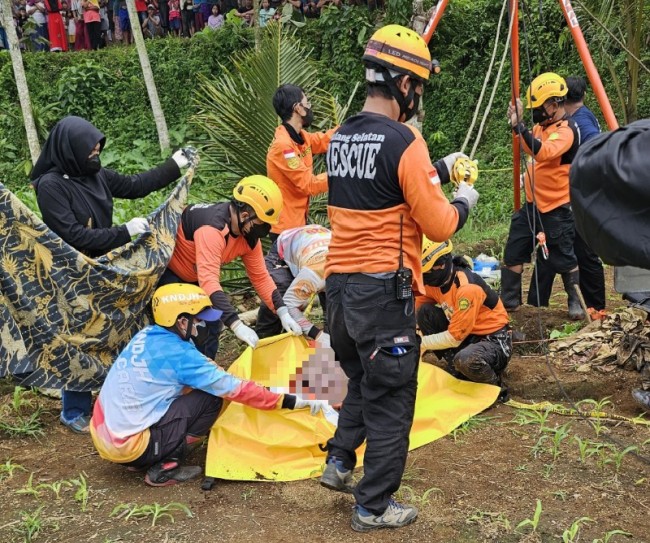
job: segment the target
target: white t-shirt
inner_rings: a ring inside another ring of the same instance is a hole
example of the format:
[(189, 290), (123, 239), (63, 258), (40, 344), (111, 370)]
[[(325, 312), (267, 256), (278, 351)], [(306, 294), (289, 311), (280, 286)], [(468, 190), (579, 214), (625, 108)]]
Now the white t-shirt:
[(45, 6), (43, 2), (38, 2), (33, 5), (34, 6), (26, 5), (26, 13), (32, 17), (36, 24), (40, 25), (44, 25), (47, 21), (45, 13), (41, 12), (37, 7), (37, 6), (45, 10)]

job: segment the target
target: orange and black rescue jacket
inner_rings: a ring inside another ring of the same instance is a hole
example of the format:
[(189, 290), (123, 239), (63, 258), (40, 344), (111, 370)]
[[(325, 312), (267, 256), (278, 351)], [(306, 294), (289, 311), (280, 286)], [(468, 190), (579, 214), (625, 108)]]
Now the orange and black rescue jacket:
[(221, 319), (228, 326), (238, 318), (220, 283), (221, 267), (238, 257), (242, 258), (247, 274), (253, 286), (260, 297), (268, 307), (277, 309), (282, 298), (267, 270), (264, 259), (261, 242), (258, 241), (252, 250), (244, 236), (234, 236), (230, 231), (230, 202), (209, 205), (199, 204), (186, 207), (182, 214), (176, 238), (176, 245), (168, 266), (181, 279), (190, 283), (197, 283), (209, 296), (214, 307), (224, 312)]
[[(522, 144), (525, 152), (533, 157), (533, 162), (529, 162), (525, 178), (526, 201), (530, 203), (534, 201), (541, 212), (546, 213), (569, 202), (569, 169), (580, 145), (579, 131), (573, 119), (566, 118), (545, 127), (538, 124), (533, 127), (532, 138), (527, 130), (522, 135)], [(533, 201), (533, 182), (535, 199)]]
[(465, 200), (448, 201), (441, 188), (441, 180), (429, 157), (426, 143), (417, 129), (379, 114), (363, 112), (348, 119), (333, 136), (327, 151), (328, 193), (328, 211), (332, 234), (326, 266), (326, 276), (335, 273), (379, 273), (397, 271), (400, 252), (400, 216), (402, 220), (402, 246), (405, 266), (413, 270), (415, 292), (424, 292), (421, 268), (422, 232), (431, 240), (441, 242), (446, 240), (463, 225), (468, 215), (468, 208)]
[(427, 303), (439, 304), (444, 311), (449, 321), (448, 331), (457, 341), (461, 342), (470, 334), (484, 336), (496, 332), (508, 324), (509, 318), (501, 300), (494, 290), (490, 288), (480, 276), (470, 270), (455, 268), (455, 276), (450, 286), (447, 287), (445, 293), (440, 287), (425, 286), (425, 295), (416, 297), (416, 309)]

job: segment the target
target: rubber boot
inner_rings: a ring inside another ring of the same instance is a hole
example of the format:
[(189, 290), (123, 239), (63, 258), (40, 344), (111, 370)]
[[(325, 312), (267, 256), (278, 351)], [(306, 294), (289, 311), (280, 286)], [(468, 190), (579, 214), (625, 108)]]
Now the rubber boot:
[(506, 267), (501, 267), (501, 298), (506, 310), (510, 312), (517, 310), (522, 303), (521, 286), (522, 281), (521, 274), (513, 271)]
[(579, 271), (577, 270), (570, 272), (566, 272), (562, 274), (562, 278), (565, 290), (567, 292), (568, 300), (568, 313), (570, 319), (575, 321), (585, 319), (585, 314), (580, 301), (576, 288), (579, 284)]

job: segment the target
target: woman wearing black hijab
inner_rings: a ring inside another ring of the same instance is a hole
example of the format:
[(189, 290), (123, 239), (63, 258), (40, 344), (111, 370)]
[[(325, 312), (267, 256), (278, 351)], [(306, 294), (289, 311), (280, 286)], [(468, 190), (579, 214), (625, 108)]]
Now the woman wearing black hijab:
[[(141, 174), (128, 176), (101, 167), (100, 155), (107, 139), (97, 128), (83, 118), (70, 116), (58, 122), (50, 133), (31, 175), (32, 183), (36, 191), (38, 205), (46, 225), (72, 247), (91, 257), (97, 257), (129, 242), (133, 236), (149, 231), (147, 220), (143, 218), (133, 218), (124, 225), (112, 226), (113, 197), (132, 199), (139, 198), (168, 185), (180, 177), (180, 168), (188, 166), (188, 159), (180, 149), (169, 159), (159, 166)], [(91, 393), (64, 390), (62, 394), (63, 407), (60, 421), (78, 434), (88, 432), (91, 402)]]

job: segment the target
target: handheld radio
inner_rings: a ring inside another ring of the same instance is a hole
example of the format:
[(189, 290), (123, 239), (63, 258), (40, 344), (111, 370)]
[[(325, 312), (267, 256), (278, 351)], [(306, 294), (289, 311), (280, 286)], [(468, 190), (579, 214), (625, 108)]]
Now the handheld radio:
[(403, 262), (403, 215), (400, 215), (400, 234), (399, 255), (398, 268), (396, 274), (396, 296), (397, 300), (407, 300), (411, 299), (413, 294), (412, 290), (413, 274), (411, 269), (404, 267)]

